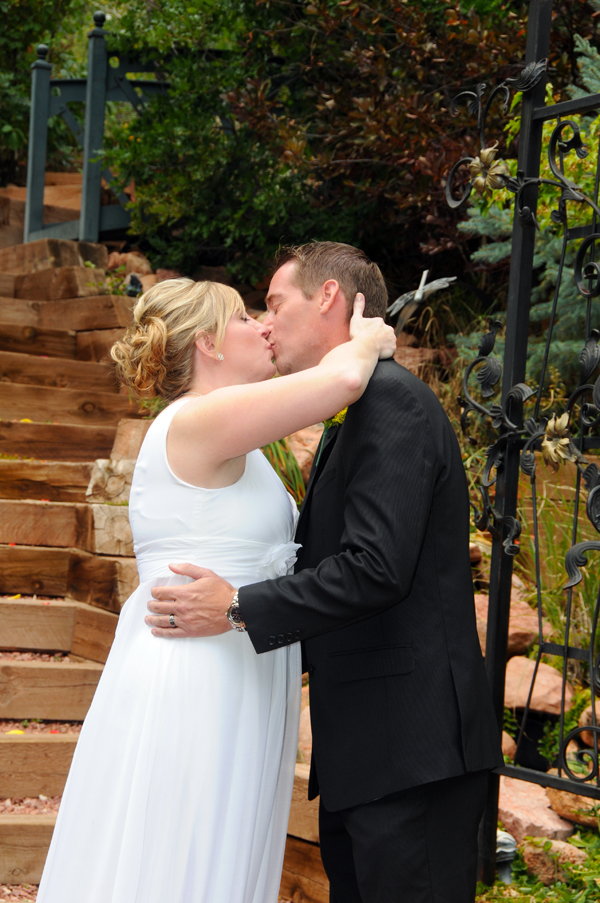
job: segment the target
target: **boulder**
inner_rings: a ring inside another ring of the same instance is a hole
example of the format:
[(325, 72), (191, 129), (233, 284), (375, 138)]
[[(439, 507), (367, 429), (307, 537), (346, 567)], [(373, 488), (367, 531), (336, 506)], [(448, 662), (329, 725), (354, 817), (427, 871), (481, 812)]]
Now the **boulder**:
[[(507, 657), (510, 657), (523, 654), (535, 642), (539, 639), (537, 612), (525, 602), (521, 600), (519, 588), (513, 585), (513, 591), (511, 595)], [(475, 598), (476, 619), (478, 634), (482, 651), (485, 656), (488, 607), (488, 594), (476, 593)], [(549, 630), (548, 625), (544, 624), (545, 632)]]
[(542, 838), (538, 841), (529, 841), (523, 844), (521, 851), (528, 870), (532, 873), (546, 886), (568, 879), (568, 871), (560, 867), (567, 865), (581, 865), (587, 858), (587, 853), (564, 841), (546, 838)]
[(125, 254), (125, 271), (127, 275), (134, 273), (140, 276), (143, 276), (153, 274), (153, 270), (150, 261), (142, 254), (136, 251), (132, 251)]
[(550, 806), (550, 802), (545, 789), (539, 785), (501, 775), (500, 782), (499, 811), (498, 816), (504, 827), (516, 840), (520, 845), (526, 836), (565, 840), (573, 833), (573, 825), (568, 821), (560, 817)]
[[(508, 661), (506, 672), (505, 695), (504, 702), (505, 706), (512, 709), (525, 708), (535, 668), (535, 662), (523, 656), (515, 656)], [(540, 662), (530, 705), (531, 710), (556, 715), (560, 715), (561, 708), (562, 676), (556, 669)], [(565, 688), (565, 711), (570, 708), (573, 698), (573, 689), (567, 681)]]
[(296, 459), (300, 468), (305, 483), (307, 483), (313, 460), (323, 432), (323, 426), (319, 424), (298, 431), (292, 434), (288, 438), (288, 444)]
[(110, 271), (115, 271), (120, 267), (126, 265), (127, 254), (116, 251), (112, 251), (108, 256), (108, 260), (107, 262), (106, 269)]
[(156, 273), (158, 283), (161, 282), (182, 277), (182, 273), (175, 269), (157, 268)]
[(148, 274), (139, 276), (140, 281), (142, 286), (142, 291), (145, 292), (150, 288), (155, 285), (159, 282), (158, 276), (155, 274)]
[[(595, 707), (596, 726), (598, 726), (598, 731), (584, 731), (578, 736), (582, 743), (589, 747), (594, 747), (594, 733), (596, 736), (599, 749), (600, 747), (600, 701), (595, 700)], [(590, 704), (582, 713), (578, 723), (580, 727), (587, 727), (592, 725), (592, 707)]]
[[(548, 787), (546, 792), (552, 808), (561, 817), (571, 822), (596, 829), (600, 829), (600, 801), (575, 793)], [(557, 769), (551, 769), (549, 774), (558, 774)]]
[(516, 752), (517, 746), (515, 740), (505, 731), (503, 731), (501, 740), (502, 744), (502, 750), (503, 754), (513, 760)]

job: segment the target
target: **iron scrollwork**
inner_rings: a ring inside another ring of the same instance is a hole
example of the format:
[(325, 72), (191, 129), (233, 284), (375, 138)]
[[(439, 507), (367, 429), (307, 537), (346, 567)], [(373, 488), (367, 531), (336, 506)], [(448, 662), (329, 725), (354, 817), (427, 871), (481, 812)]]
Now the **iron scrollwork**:
[[(557, 191), (556, 208), (549, 214), (553, 223), (563, 229), (563, 250), (538, 389), (521, 382), (504, 391), (502, 403), (493, 400), (502, 380), (502, 364), (492, 353), (501, 324), (497, 319), (480, 341), (477, 357), (465, 368), (461, 396), (461, 427), (471, 444), (477, 444), (469, 434), (472, 417), (485, 419), (498, 436), (488, 447), (479, 489), (483, 510), (472, 504), (477, 527), (502, 540), (503, 553), (512, 557), (519, 552), (520, 521), (501, 512), (502, 505), (489, 495), (506, 460), (507, 448), (519, 449), (519, 469), (529, 480), (532, 494), (537, 603), (540, 628), (542, 623), (541, 558), (536, 502), (536, 473), (539, 456), (550, 471), (555, 472), (569, 463), (576, 471), (573, 541), (577, 535), (581, 487), (587, 519), (596, 534), (600, 534), (600, 467), (585, 457), (586, 449), (600, 447), (597, 431), (600, 426), (600, 377), (592, 381), (600, 363), (600, 330), (591, 328), (592, 299), (600, 297), (600, 257), (595, 249), (600, 242), (600, 210), (596, 198), (592, 198), (564, 173), (564, 159), (572, 153), (581, 161), (589, 155), (578, 124), (569, 117), (556, 122), (548, 143), (549, 177), (528, 177), (520, 170), (514, 176), (499, 157), (498, 144), (486, 142), (486, 121), (492, 104), (499, 98), (506, 113), (512, 91), (531, 91), (546, 73), (547, 60), (528, 65), (518, 78), (504, 80), (484, 102), (485, 84), (481, 83), (472, 90), (463, 92), (452, 102), (451, 113), (456, 116), (463, 106), (476, 116), (481, 149), (477, 157), (465, 156), (453, 166), (446, 183), (447, 204), (456, 209), (466, 203), (473, 191), (480, 193), (506, 189), (514, 195), (515, 214), (524, 228), (539, 227), (527, 188), (548, 185)], [(596, 725), (594, 700), (600, 693), (600, 654), (596, 650), (600, 613), (600, 592), (595, 602), (588, 650), (568, 645), (573, 589), (581, 582), (589, 551), (600, 551), (600, 539), (574, 543), (565, 556), (567, 602), (564, 645), (546, 644), (540, 633), (538, 665), (546, 645), (550, 654), (563, 656), (563, 688), (566, 682), (568, 658), (587, 663), (592, 696), (592, 724), (564, 732), (564, 697), (560, 721), (558, 767), (567, 779), (580, 786), (594, 782), (600, 787), (600, 725)], [(542, 393), (549, 366), (550, 348), (567, 241), (582, 239), (576, 253), (573, 274), (579, 296), (587, 307), (586, 334), (579, 358), (580, 370), (578, 384), (560, 411), (542, 414)], [(590, 225), (569, 231), (569, 203), (585, 207), (590, 213)], [(572, 759), (569, 744), (587, 732), (593, 749), (580, 749)], [(475, 373), (479, 393), (470, 391), (469, 382)], [(528, 402), (535, 402), (533, 413), (524, 414)], [(529, 701), (523, 715), (523, 727), (528, 716)]]

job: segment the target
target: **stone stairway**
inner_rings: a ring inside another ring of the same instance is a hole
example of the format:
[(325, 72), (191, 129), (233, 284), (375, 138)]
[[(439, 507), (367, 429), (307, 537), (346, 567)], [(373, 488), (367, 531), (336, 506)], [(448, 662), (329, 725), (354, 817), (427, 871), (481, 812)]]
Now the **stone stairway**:
[[(0, 725), (0, 799), (57, 798), (62, 792), (77, 739), (77, 724), (85, 717), (114, 636), (119, 609), (138, 581), (126, 509), (127, 483), (147, 424), (117, 384), (107, 351), (128, 323), (132, 300), (109, 294), (104, 270), (106, 247), (52, 239), (0, 249)], [(38, 883), (56, 814), (24, 814), (8, 810), (0, 814), (0, 884)], [(49, 722), (59, 724), (51, 734)]]

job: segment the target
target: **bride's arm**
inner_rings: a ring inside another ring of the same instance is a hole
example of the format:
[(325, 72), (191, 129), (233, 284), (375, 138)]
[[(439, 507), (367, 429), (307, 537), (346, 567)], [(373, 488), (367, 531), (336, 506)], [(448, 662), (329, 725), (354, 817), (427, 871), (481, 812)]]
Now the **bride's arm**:
[(300, 429), (331, 417), (362, 396), (379, 358), (392, 357), (396, 347), (394, 331), (379, 318), (363, 318), (364, 300), (356, 302), (350, 326), (351, 340), (331, 350), (317, 366), (297, 373), (261, 382), (220, 388), (197, 400), (189, 402), (176, 418), (171, 429), (176, 428), (180, 441), (193, 442), (196, 455), (200, 452), (206, 465), (218, 466), (223, 462), (236, 458)]

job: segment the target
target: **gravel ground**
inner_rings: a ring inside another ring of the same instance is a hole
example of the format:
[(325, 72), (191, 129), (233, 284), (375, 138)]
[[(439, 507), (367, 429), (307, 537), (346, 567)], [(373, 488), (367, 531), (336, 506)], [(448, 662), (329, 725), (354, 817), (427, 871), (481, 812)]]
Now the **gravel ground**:
[(6, 660), (21, 661), (57, 662), (67, 662), (71, 661), (67, 653), (45, 653), (27, 652), (5, 651), (0, 651), (0, 659)]
[(31, 798), (12, 798), (0, 799), (0, 815), (14, 814), (21, 815), (56, 814), (59, 808), (61, 797), (49, 797), (42, 796)]
[(21, 721), (5, 720), (0, 720), (0, 734), (6, 733), (13, 730), (19, 730), (26, 734), (35, 733), (79, 733), (82, 726), (82, 722), (74, 722), (30, 720), (25, 719)]

